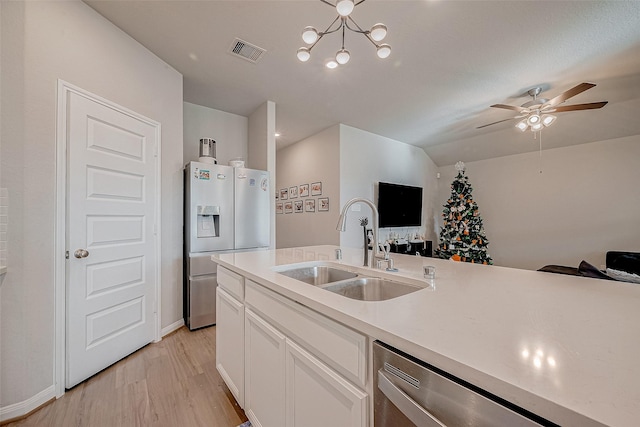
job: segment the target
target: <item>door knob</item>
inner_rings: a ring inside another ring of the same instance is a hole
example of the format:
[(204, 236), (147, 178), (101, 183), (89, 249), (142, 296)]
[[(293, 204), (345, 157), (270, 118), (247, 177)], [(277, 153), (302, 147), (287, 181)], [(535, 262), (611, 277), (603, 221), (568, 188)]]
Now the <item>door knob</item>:
[(89, 252), (87, 250), (83, 249), (78, 249), (74, 252), (74, 256), (77, 258), (85, 258), (89, 256)]

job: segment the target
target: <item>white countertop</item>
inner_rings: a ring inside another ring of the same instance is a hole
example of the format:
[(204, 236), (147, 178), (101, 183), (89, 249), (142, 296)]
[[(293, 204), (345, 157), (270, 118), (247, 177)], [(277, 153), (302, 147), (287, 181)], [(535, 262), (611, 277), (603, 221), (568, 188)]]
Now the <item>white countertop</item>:
[[(216, 262), (342, 323), (393, 346), (552, 421), (561, 425), (580, 425), (637, 426), (640, 421), (640, 285), (492, 266), (486, 266), (429, 258), (392, 254), (398, 273), (367, 269), (365, 274), (407, 280), (425, 285), (425, 289), (387, 301), (367, 302), (353, 300), (315, 287), (277, 273), (273, 266), (316, 261), (339, 263), (354, 271), (362, 270), (362, 250), (343, 248), (343, 261), (335, 261), (335, 246), (308, 247), (214, 255)], [(422, 264), (437, 266), (435, 286), (430, 288), (422, 276)]]

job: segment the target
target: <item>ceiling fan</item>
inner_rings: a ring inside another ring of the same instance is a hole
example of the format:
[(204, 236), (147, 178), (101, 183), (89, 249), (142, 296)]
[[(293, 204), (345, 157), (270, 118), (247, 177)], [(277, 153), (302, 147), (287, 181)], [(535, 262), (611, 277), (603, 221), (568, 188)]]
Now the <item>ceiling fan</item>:
[(534, 99), (519, 106), (515, 106), (503, 104), (495, 104), (490, 106), (493, 107), (517, 111), (519, 115), (509, 118), (477, 127), (479, 129), (499, 123), (511, 120), (522, 119), (514, 126), (523, 132), (529, 129), (533, 132), (537, 132), (550, 125), (556, 120), (556, 116), (549, 113), (594, 109), (599, 109), (606, 105), (608, 101), (562, 106), (558, 105), (569, 99), (597, 85), (589, 83), (582, 83), (574, 87), (551, 99), (537, 98), (542, 91), (540, 87), (531, 88), (527, 93)]

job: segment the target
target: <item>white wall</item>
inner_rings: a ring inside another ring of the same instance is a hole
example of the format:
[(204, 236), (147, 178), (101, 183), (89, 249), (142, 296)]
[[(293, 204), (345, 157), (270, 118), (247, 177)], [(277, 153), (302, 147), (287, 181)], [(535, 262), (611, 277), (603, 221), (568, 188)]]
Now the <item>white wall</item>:
[(216, 142), (216, 157), (219, 164), (227, 165), (230, 159), (241, 158), (247, 161), (248, 127), (248, 118), (246, 117), (206, 107), (190, 103), (184, 101), (184, 134), (183, 157), (185, 164), (190, 161), (197, 161), (199, 156), (199, 139), (204, 138), (213, 138)]
[[(161, 233), (162, 327), (168, 326), (182, 318), (182, 177), (183, 99), (181, 75), (80, 1), (4, 2), (0, 4), (1, 12), (2, 69), (0, 101), (2, 105), (1, 183), (8, 190), (11, 207), (8, 228), (8, 271), (1, 289), (1, 329), (2, 341), (1, 356), (0, 414), (4, 419), (16, 415), (6, 408), (30, 409), (20, 404), (35, 396), (48, 400), (54, 379), (54, 264), (56, 99), (57, 78), (64, 80), (160, 122), (162, 126), (161, 169), (162, 200), (161, 204), (162, 224)], [(37, 399), (28, 402), (38, 405)]]
[[(377, 194), (376, 185), (379, 181), (423, 187), (423, 211), (421, 228), (398, 228), (380, 229), (380, 240), (385, 239), (390, 231), (404, 235), (410, 231), (418, 231), (434, 242), (434, 205), (437, 193), (436, 166), (422, 149), (349, 126), (340, 125), (340, 207), (353, 197), (364, 197), (370, 199), (377, 205)], [(360, 212), (352, 211), (348, 214), (346, 232), (341, 233), (339, 245), (362, 248), (364, 241), (359, 222), (360, 217), (367, 216), (371, 225), (372, 217), (370, 208), (362, 204), (356, 204), (362, 207)]]
[[(549, 264), (572, 266), (577, 267), (583, 259), (598, 267), (604, 265), (606, 252), (610, 250), (640, 251), (640, 184), (640, 135), (543, 151), (541, 159), (538, 152), (467, 163), (467, 172), (490, 243), (487, 249), (497, 265), (529, 269), (536, 269)], [(439, 204), (444, 204), (450, 193), (450, 185), (456, 174), (454, 166), (440, 167)]]
[(265, 170), (275, 170), (275, 139), (276, 117), (276, 104), (272, 101), (267, 101), (256, 109), (249, 117), (248, 152), (248, 158), (247, 167), (254, 169)]
[[(340, 125), (336, 125), (306, 139), (277, 151), (277, 161), (276, 190), (317, 182), (322, 182), (322, 195), (288, 200), (295, 200), (316, 199), (316, 212), (281, 214), (276, 215), (276, 244), (278, 248), (325, 244), (339, 245), (340, 241), (340, 233), (335, 229), (339, 215), (340, 185)], [(329, 211), (319, 213), (317, 203), (317, 198), (329, 198)]]
[[(289, 247), (322, 244), (330, 244), (362, 248), (364, 242), (359, 220), (365, 215), (372, 225), (372, 215), (369, 207), (359, 203), (352, 207), (361, 211), (350, 211), (347, 220), (347, 232), (337, 232), (336, 227), (341, 207), (352, 197), (365, 197), (377, 204), (376, 184), (380, 181), (423, 187), (423, 227), (381, 229), (381, 238), (386, 238), (390, 230), (404, 234), (412, 230), (425, 235), (428, 240), (434, 240), (434, 203), (437, 193), (436, 166), (422, 149), (349, 126), (340, 124), (327, 129), (313, 136), (278, 151), (277, 185), (279, 189), (317, 181), (322, 181), (323, 191), (322, 197), (329, 197), (330, 212), (277, 214), (277, 247)], [(311, 197), (317, 201), (318, 196)]]
[(248, 130), (248, 152), (247, 167), (252, 169), (265, 170), (269, 172), (270, 188), (270, 203), (271, 207), (270, 224), (270, 249), (275, 248), (276, 231), (275, 202), (276, 152), (275, 130), (276, 128), (276, 104), (272, 101), (267, 101), (257, 108), (249, 117)]

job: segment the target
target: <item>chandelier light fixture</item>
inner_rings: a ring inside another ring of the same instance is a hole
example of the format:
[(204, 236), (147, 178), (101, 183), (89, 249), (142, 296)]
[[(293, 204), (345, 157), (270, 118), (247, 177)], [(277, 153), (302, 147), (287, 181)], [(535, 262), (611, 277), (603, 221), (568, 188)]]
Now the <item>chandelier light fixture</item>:
[(327, 0), (319, 0), (323, 3), (335, 8), (338, 14), (325, 31), (320, 32), (311, 26), (305, 27), (302, 32), (302, 39), (307, 46), (299, 48), (297, 52), (297, 57), (301, 62), (305, 62), (309, 60), (311, 56), (311, 51), (315, 46), (325, 35), (337, 32), (341, 30), (342, 34), (342, 46), (336, 53), (335, 58), (328, 61), (325, 65), (329, 68), (335, 68), (341, 65), (348, 63), (351, 57), (350, 53), (345, 47), (345, 34), (347, 30), (364, 35), (376, 48), (377, 56), (382, 59), (387, 58), (391, 52), (391, 47), (385, 43), (379, 43), (386, 37), (387, 31), (387, 27), (381, 23), (376, 24), (369, 30), (364, 30), (352, 19), (351, 14), (355, 7), (366, 1), (362, 0), (356, 2), (353, 0), (337, 0), (335, 5)]

